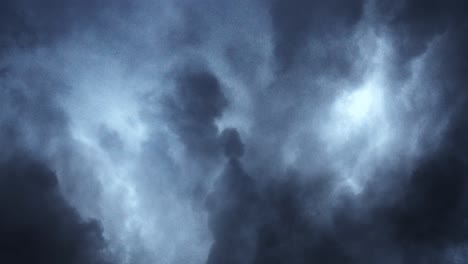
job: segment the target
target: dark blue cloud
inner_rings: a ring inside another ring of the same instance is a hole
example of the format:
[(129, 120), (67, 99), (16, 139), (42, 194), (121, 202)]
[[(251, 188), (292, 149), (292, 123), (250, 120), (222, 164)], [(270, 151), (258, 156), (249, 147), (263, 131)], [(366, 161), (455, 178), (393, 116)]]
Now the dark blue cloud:
[(69, 205), (60, 192), (55, 174), (46, 166), (40, 162), (30, 158), (28, 154), (16, 154), (15, 156), (0, 162), (0, 209), (2, 216), (0, 220), (0, 262), (5, 263), (63, 263), (93, 263), (97, 264), (112, 263), (106, 252), (106, 244), (102, 236), (101, 228), (98, 222), (94, 220), (85, 220), (80, 217), (74, 208)]
[[(144, 230), (163, 229), (175, 225), (169, 222), (181, 216), (172, 209), (184, 207), (183, 212), (202, 211), (207, 214), (207, 221), (197, 220), (208, 228), (213, 244), (206, 251), (206, 264), (247, 263), (343, 263), (386, 264), (453, 263), (454, 249), (465, 248), (468, 242), (467, 208), (468, 142), (468, 33), (467, 4), (462, 0), (336, 1), (275, 0), (239, 1), (238, 6), (219, 1), (209, 1), (199, 4), (183, 1), (151, 5), (147, 2), (41, 1), (2, 1), (0, 9), (0, 143), (3, 149), (0, 158), (0, 263), (112, 263), (113, 259), (98, 220), (84, 220), (71, 203), (61, 190), (113, 188), (120, 186), (128, 200), (116, 201), (106, 216), (120, 215), (118, 210), (130, 208), (137, 215), (124, 219), (106, 219), (112, 238), (124, 238), (116, 243), (131, 244), (116, 262), (127, 263), (130, 258), (147, 263), (165, 254), (158, 245), (187, 241), (164, 230), (153, 244)], [(350, 92), (373, 69), (372, 59), (381, 41), (390, 50), (383, 55), (382, 79), (371, 84), (379, 87), (389, 112), (376, 118), (399, 119), (385, 127), (365, 126), (358, 140), (343, 137), (347, 147), (328, 155), (328, 143), (316, 138), (327, 121), (329, 109), (341, 91)], [(405, 134), (391, 142), (404, 151), (389, 152), (380, 164), (366, 164), (373, 170), (356, 169), (350, 161), (359, 161), (359, 147), (372, 141), (379, 129)], [(359, 194), (342, 191), (339, 184), (344, 180), (333, 170), (336, 164), (355, 175), (371, 172)], [(91, 198), (79, 197), (72, 202), (100, 205), (100, 190), (94, 190)], [(92, 177), (77, 177), (94, 169), (107, 176), (99, 179), (116, 180), (108, 186)], [(105, 121), (80, 113), (89, 106), (87, 100), (106, 113), (95, 113)], [(133, 219), (131, 233), (142, 240), (115, 235)], [(89, 70), (74, 61), (83, 57), (102, 63)], [(413, 143), (399, 138), (415, 134), (418, 155), (412, 156)], [(93, 153), (99, 161), (86, 163), (77, 153)], [(192, 263), (177, 245), (173, 258)], [(132, 103), (131, 118), (122, 117), (127, 102)], [(158, 113), (150, 118), (141, 118), (139, 110)], [(142, 92), (138, 89), (154, 81), (156, 87)], [(102, 68), (109, 69), (109, 77), (93, 73)], [(94, 79), (117, 78), (125, 84), (111, 80), (93, 83)], [(245, 25), (256, 15), (261, 25)], [(142, 99), (142, 94), (153, 94), (158, 100)], [(119, 105), (106, 97), (116, 92)], [(52, 170), (60, 165), (60, 182)], [(73, 120), (73, 110), (81, 118), (94, 120)], [(183, 146), (183, 155), (172, 145)], [(54, 56), (54, 63), (48, 64), (48, 56)], [(72, 108), (61, 100), (76, 103)], [(83, 173), (66, 175), (75, 170)]]

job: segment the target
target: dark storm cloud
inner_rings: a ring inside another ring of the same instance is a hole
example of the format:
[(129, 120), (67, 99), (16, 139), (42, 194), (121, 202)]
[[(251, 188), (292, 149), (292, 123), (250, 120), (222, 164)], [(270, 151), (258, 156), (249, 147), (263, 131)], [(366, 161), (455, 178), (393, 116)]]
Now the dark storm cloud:
[[(406, 80), (405, 74), (414, 74), (407, 64), (424, 53), (428, 54), (420, 77), (432, 85), (429, 89), (440, 92), (442, 101), (439, 109), (433, 110), (450, 116), (447, 128), (437, 150), (414, 162), (411, 170), (407, 172), (394, 168), (380, 168), (374, 173), (384, 175), (389, 179), (382, 183), (379, 176), (369, 182), (364, 192), (357, 197), (350, 195), (332, 196), (334, 181), (332, 175), (317, 176), (314, 180), (304, 181), (303, 172), (276, 172), (285, 176), (278, 178), (268, 177), (268, 183), (263, 182), (264, 176), (246, 172), (237, 157), (227, 154), (230, 158), (209, 200), (210, 225), (215, 240), (207, 263), (456, 263), (450, 253), (453, 248), (464, 248), (468, 242), (468, 228), (466, 211), (468, 204), (467, 191), (468, 159), (466, 154), (468, 129), (466, 100), (468, 83), (466, 77), (468, 56), (466, 51), (467, 33), (466, 4), (462, 1), (403, 1), (396, 3), (377, 3), (380, 12), (374, 26), (379, 30), (383, 27), (390, 33), (395, 45), (395, 59), (388, 62), (394, 70), (404, 74), (394, 75), (396, 84)], [(322, 66), (325, 60), (316, 57), (307, 63), (298, 63), (301, 57), (313, 56), (303, 49), (310, 42), (344, 41), (343, 46), (353, 45), (348, 38), (362, 14), (363, 2), (323, 2), (279, 1), (273, 3), (271, 14), (273, 22), (275, 55), (280, 68), (297, 71), (314, 63)], [(324, 50), (336, 55), (338, 59), (329, 61), (320, 69), (315, 68), (312, 74), (321, 74), (335, 63), (337, 67), (355, 67), (352, 61), (346, 60), (346, 54), (334, 46)], [(246, 161), (253, 167), (276, 167), (267, 161), (259, 159)], [(273, 137), (280, 135), (285, 131), (278, 127)], [(267, 135), (252, 136), (254, 143)], [(429, 45), (440, 36), (440, 41), (435, 47)], [(337, 71), (339, 77), (347, 71)], [(273, 145), (270, 151), (277, 151)], [(274, 173), (269, 169), (265, 173)]]
[[(70, 147), (71, 140), (67, 117), (57, 102), (58, 97), (66, 86), (60, 79), (55, 77), (43, 67), (32, 64), (26, 67), (11, 67), (0, 79), (0, 142), (2, 149), (0, 156), (0, 207), (2, 218), (0, 222), (0, 263), (109, 263), (105, 251), (106, 244), (102, 237), (101, 229), (96, 221), (85, 221), (62, 195), (58, 179), (46, 164), (51, 161), (76, 159), (77, 155)], [(61, 183), (71, 183), (70, 175), (61, 175)], [(96, 186), (95, 182), (89, 186)]]
[(424, 52), (428, 47), (430, 41), (448, 31), (466, 31), (466, 16), (464, 15), (468, 7), (465, 1), (452, 0), (448, 1), (433, 0), (427, 1), (414, 0), (406, 1), (383, 1), (377, 3), (379, 10), (386, 19), (392, 32), (396, 34), (395, 42), (403, 58), (410, 59)]
[(468, 91), (468, 78), (466, 74), (468, 70), (468, 52), (465, 47), (468, 43), (468, 19), (465, 14), (468, 9), (468, 3), (464, 1), (441, 1), (437, 0), (425, 1), (415, 0), (411, 1), (399, 1), (394, 7), (388, 2), (382, 2), (379, 11), (383, 13), (388, 12), (385, 24), (392, 35), (393, 40), (397, 46), (397, 58), (396, 62), (397, 72), (404, 77), (410, 72), (409, 63), (425, 52), (429, 53), (427, 62), (423, 67), (422, 76), (433, 91), (441, 94), (441, 111), (447, 112), (451, 114), (448, 127), (442, 147), (448, 156), (457, 154), (452, 158), (467, 160), (463, 150), (467, 147), (466, 134), (468, 127), (466, 122)]
[[(109, 263), (104, 231), (123, 264), (151, 262), (224, 264), (229, 263), (304, 263), (394, 264), (453, 263), (468, 246), (468, 177), (468, 118), (468, 25), (466, 1), (419, 0), (379, 1), (350, 0), (310, 1), (303, 0), (219, 1), (163, 1), (153, 4), (143, 0), (134, 5), (128, 1), (38, 1), (20, 0), (0, 3), (0, 55), (7, 55), (0, 60), (0, 183), (0, 263)], [(359, 193), (344, 188), (342, 174), (369, 174)], [(347, 91), (336, 127), (323, 129), (335, 116), (328, 113), (343, 93)], [(335, 141), (318, 139), (322, 130), (337, 134), (344, 143), (333, 152)], [(386, 148), (384, 162), (371, 158), (356, 169), (354, 164), (375, 154), (374, 148)], [(101, 218), (105, 231), (95, 222), (81, 219), (82, 207)], [(412, 140), (401, 139), (412, 134), (422, 141), (421, 154), (412, 156)], [(380, 142), (380, 136), (394, 138), (389, 145), (405, 145), (400, 152)], [(433, 119), (445, 124), (439, 141), (425, 135), (440, 133)], [(157, 91), (168, 78), (172, 89)], [(146, 111), (158, 113), (146, 119), (139, 114)], [(397, 102), (401, 96), (408, 101), (404, 106)], [(141, 99), (142, 94), (155, 95), (149, 100)], [(364, 98), (352, 99), (364, 89)], [(57, 177), (48, 168), (60, 168)], [(189, 66), (168, 70), (178, 63)], [(205, 63), (193, 63), (192, 55)]]
[(167, 101), (168, 113), (173, 130), (179, 137), (181, 141), (192, 155), (203, 157), (216, 157), (220, 150), (220, 146), (218, 138), (218, 130), (215, 123), (216, 119), (220, 117), (227, 105), (227, 101), (221, 89), (221, 85), (216, 77), (210, 72), (204, 69), (190, 68), (184, 68), (184, 71), (178, 73), (175, 82), (175, 94)]
[(226, 166), (225, 172), (221, 176), (209, 201), (210, 219), (210, 226), (214, 235), (214, 242), (207, 263), (308, 263), (315, 261), (343, 260), (336, 241), (328, 241), (319, 225), (314, 228), (303, 206), (304, 201), (300, 197), (304, 189), (298, 188), (292, 180), (270, 183), (267, 188), (263, 189), (243, 170), (238, 160), (230, 160)]
[(392, 41), (396, 47), (397, 53), (395, 57), (395, 77), (404, 79), (411, 75), (411, 62), (430, 50), (431, 55), (426, 64), (423, 75), (432, 84), (433, 88), (442, 93), (444, 98), (445, 107), (450, 107), (459, 103), (460, 96), (466, 98), (467, 77), (465, 73), (467, 69), (466, 59), (468, 55), (465, 47), (468, 42), (468, 20), (465, 14), (468, 9), (468, 4), (464, 1), (453, 0), (449, 1), (432, 0), (426, 1), (413, 0), (411, 1), (399, 1), (395, 2), (385, 1), (378, 3), (378, 12), (383, 18), (384, 24), (392, 37)]
[[(53, 66), (50, 62), (58, 57), (52, 51), (64, 37), (98, 22), (100, 13), (105, 6), (88, 1), (65, 2), (61, 1), (1, 1), (0, 6), (0, 67), (2, 68), (0, 76), (0, 143), (3, 149), (0, 154), (1, 202), (2, 218), (1, 225), (1, 263), (110, 263), (104, 253), (106, 244), (102, 237), (102, 231), (96, 221), (84, 221), (73, 206), (80, 205), (77, 200), (89, 199), (91, 204), (96, 204), (97, 195), (100, 191), (100, 186), (81, 156), (70, 133), (70, 121), (61, 101), (73, 88), (73, 84), (64, 78), (62, 69)], [(53, 168), (62, 172), (57, 176), (47, 168)], [(79, 197), (85, 187), (87, 195)], [(42, 48), (47, 55), (37, 51)], [(44, 162), (40, 163), (31, 160), (40, 160)]]
[(111, 3), (110, 1), (70, 1), (48, 0), (39, 2), (28, 0), (8, 0), (0, 2), (0, 49), (16, 47), (27, 49), (42, 44), (46, 44), (53, 45), (55, 41), (64, 35), (69, 34), (75, 30), (85, 28), (102, 26), (108, 23), (103, 19), (103, 12), (128, 10), (132, 6), (124, 1), (115, 1)]
[[(362, 15), (364, 2), (363, 0), (342, 1), (315, 1), (299, 0), (289, 1), (273, 0), (271, 4), (271, 13), (273, 29), (274, 45), (274, 53), (277, 59), (278, 66), (281, 71), (286, 70), (296, 63), (302, 64), (307, 63), (312, 64), (306, 67), (322, 67), (320, 71), (315, 72), (315, 74), (323, 74), (329, 72), (340, 74), (346, 74), (351, 66), (350, 53), (352, 47), (351, 43), (345, 40), (350, 37), (355, 27)], [(310, 46), (316, 47), (310, 52), (306, 49)]]
[(259, 199), (254, 180), (244, 171), (237, 157), (242, 155), (242, 145), (236, 130), (232, 129), (228, 129), (223, 132), (223, 137), (225, 142), (224, 149), (226, 155), (229, 159), (223, 172), (214, 184), (213, 191), (209, 196), (207, 202), (207, 207), (210, 214), (209, 221), (209, 227), (213, 233), (214, 241), (208, 257), (207, 263), (211, 264), (224, 263), (252, 263), (254, 257), (257, 240), (255, 231), (258, 227), (259, 207)]
[(466, 211), (468, 204), (466, 192), (468, 186), (466, 180), (467, 167), (466, 162), (461, 160), (449, 153), (442, 153), (437, 157), (424, 161), (416, 170), (409, 181), (401, 201), (395, 207), (396, 215), (389, 215), (391, 219), (395, 219), (396, 241), (403, 247), (407, 247), (404, 251), (408, 256), (408, 262), (414, 259), (413, 263), (422, 262), (422, 258), (443, 253), (443, 250), (460, 243), (466, 243), (468, 236), (468, 226), (465, 220), (467, 216)]
[(468, 43), (468, 19), (465, 14), (468, 9), (466, 1), (435, 1), (404, 1), (394, 16), (390, 23), (396, 42), (400, 41), (400, 55), (403, 63), (410, 61), (419, 54), (423, 53), (433, 44), (432, 54), (425, 68), (425, 77), (433, 84), (431, 88), (440, 92), (442, 100), (442, 110), (451, 114), (448, 125), (438, 152), (420, 164), (406, 187), (407, 191), (404, 195), (407, 203), (400, 208), (398, 216), (399, 223), (398, 230), (399, 237), (403, 241), (408, 241), (408, 237), (413, 238), (415, 248), (428, 256), (435, 255), (436, 260), (441, 257), (436, 255), (443, 249), (459, 244), (466, 245), (468, 237), (466, 220), (467, 194), (468, 157), (466, 153), (468, 146), (468, 124), (467, 119), (468, 109), (467, 105), (468, 93), (467, 63), (468, 53), (465, 47)]
[(238, 133), (236, 129), (230, 128), (228, 128), (222, 131), (221, 137), (224, 145), (224, 152), (227, 158), (237, 158), (241, 157), (244, 153), (244, 147), (240, 139), (239, 133)]
[(59, 264), (74, 263), (93, 263), (98, 264), (111, 263), (106, 255), (105, 244), (98, 222), (81, 219), (77, 212), (66, 202), (59, 191), (57, 179), (53, 172), (41, 163), (29, 158), (27, 154), (16, 156), (0, 162), (0, 210), (2, 216), (0, 220), (0, 262), (5, 263), (55, 263)]
[[(265, 187), (246, 174), (238, 160), (232, 158), (227, 164), (225, 170), (218, 180), (209, 202), (210, 224), (215, 240), (207, 263), (387, 263), (450, 263), (448, 253), (451, 248), (464, 245), (468, 240), (468, 225), (465, 220), (468, 203), (466, 174), (468, 170), (466, 160), (461, 160), (445, 150), (424, 161), (407, 177), (407, 181), (398, 182), (400, 192), (392, 188), (374, 186), (358, 200), (347, 197), (343, 197), (336, 203), (332, 215), (327, 218), (321, 210), (328, 207), (329, 195), (333, 181), (327, 176), (312, 182), (303, 182), (292, 173), (279, 180), (273, 180)], [(388, 177), (399, 177), (394, 174)]]

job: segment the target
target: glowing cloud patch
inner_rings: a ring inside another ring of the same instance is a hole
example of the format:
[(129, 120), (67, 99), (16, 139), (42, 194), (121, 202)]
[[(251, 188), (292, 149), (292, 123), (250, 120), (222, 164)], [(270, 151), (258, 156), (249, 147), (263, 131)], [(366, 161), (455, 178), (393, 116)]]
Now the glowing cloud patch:
[(342, 90), (328, 108), (321, 135), (325, 150), (334, 170), (343, 180), (343, 185), (349, 187), (353, 192), (358, 193), (362, 190), (365, 182), (374, 172), (375, 167), (392, 152), (392, 142), (398, 134), (398, 125), (393, 118), (391, 111), (394, 97), (387, 89), (385, 76), (386, 70), (384, 63), (385, 59), (385, 47), (380, 47), (369, 63), (370, 72), (362, 84), (356, 87)]
[(369, 121), (374, 115), (382, 112), (382, 107), (383, 101), (382, 92), (380, 88), (371, 82), (363, 87), (354, 91), (345, 94), (336, 101), (335, 106), (335, 110), (341, 115), (349, 121), (352, 125), (357, 126), (361, 125)]
[(361, 87), (351, 91), (347, 90), (340, 94), (331, 106), (330, 117), (325, 133), (328, 142), (334, 145), (339, 145), (344, 144), (370, 129), (374, 129), (381, 130), (387, 127), (386, 108), (385, 103), (384, 88), (376, 79), (372, 78)]

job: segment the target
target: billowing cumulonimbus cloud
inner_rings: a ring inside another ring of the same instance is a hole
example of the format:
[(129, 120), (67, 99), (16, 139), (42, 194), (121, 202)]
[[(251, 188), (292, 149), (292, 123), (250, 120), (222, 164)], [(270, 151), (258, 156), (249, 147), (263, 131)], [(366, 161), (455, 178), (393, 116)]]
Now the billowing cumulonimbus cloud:
[(9, 262), (21, 263), (30, 259), (46, 263), (299, 263), (464, 263), (468, 257), (467, 192), (468, 107), (467, 4), (462, 0), (334, 1), (273, 0), (205, 1), (77, 1), (20, 1), (5, 1), (0, 4), (0, 130), (0, 176), (2, 180), (0, 206), (7, 217), (0, 221), (2, 258), (13, 258), (12, 253), (21, 251), (21, 257)]

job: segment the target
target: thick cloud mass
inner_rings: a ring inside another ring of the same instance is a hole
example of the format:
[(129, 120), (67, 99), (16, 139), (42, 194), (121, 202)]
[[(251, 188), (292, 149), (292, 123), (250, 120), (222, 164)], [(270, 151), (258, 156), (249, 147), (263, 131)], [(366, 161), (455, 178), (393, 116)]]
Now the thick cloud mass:
[[(303, 62), (310, 59), (303, 57), (313, 56), (312, 63), (308, 67), (325, 67), (315, 74), (327, 73), (327, 71), (338, 71), (338, 74), (346, 74), (346, 69), (350, 68), (347, 48), (350, 43), (344, 40), (350, 37), (355, 25), (362, 16), (364, 3), (362, 0), (342, 1), (309, 1), (305, 0), (283, 1), (280, 0), (271, 2), (271, 14), (274, 33), (274, 51), (281, 68), (288, 68), (296, 61)], [(308, 45), (316, 46), (318, 47), (309, 54), (303, 51)], [(332, 49), (327, 49), (326, 45), (337, 45)], [(343, 43), (332, 43), (339, 41)]]
[(58, 183), (55, 175), (49, 169), (39, 162), (18, 155), (17, 157), (1, 162), (0, 167), (0, 210), (2, 216), (0, 222), (0, 262), (5, 263), (93, 263), (99, 264), (111, 263), (106, 255), (105, 244), (98, 221), (84, 221), (78, 214), (64, 199), (58, 188)]
[(274, 263), (387, 264), (468, 263), (468, 49), (468, 4), (461, 0), (327, 0), (307, 0), (106, 1), (6, 0), (0, 4), (0, 263), (108, 263), (131, 264), (163, 263), (186, 264), (259, 264)]
[(213, 74), (206, 72), (191, 72), (189, 71), (178, 78), (176, 86), (176, 94), (168, 104), (169, 112), (169, 117), (174, 127), (174, 132), (178, 134), (181, 140), (189, 150), (187, 151), (194, 151), (193, 155), (199, 155), (210, 156), (218, 154), (219, 145), (217, 141), (217, 129), (215, 125), (215, 119), (220, 117), (227, 103), (226, 99), (221, 90), (219, 82)]

